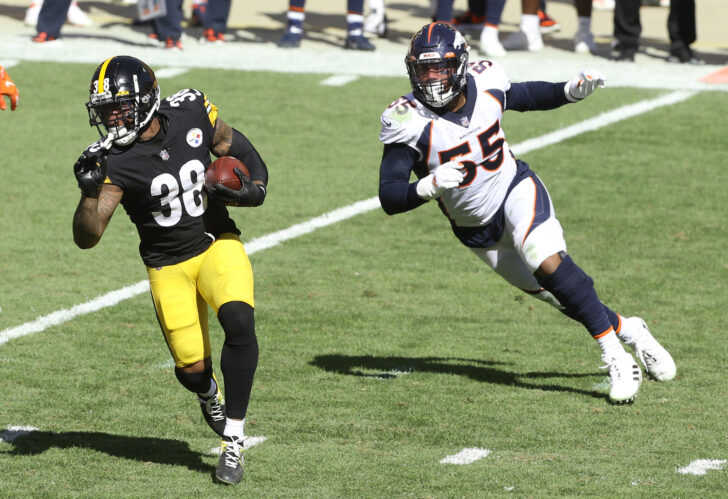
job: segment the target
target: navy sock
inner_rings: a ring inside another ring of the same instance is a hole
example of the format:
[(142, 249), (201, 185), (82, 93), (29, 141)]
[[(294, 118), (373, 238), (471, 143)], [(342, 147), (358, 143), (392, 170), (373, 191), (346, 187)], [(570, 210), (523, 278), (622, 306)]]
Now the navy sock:
[(598, 337), (612, 328), (612, 323), (606, 311), (606, 307), (601, 303), (593, 286), (593, 280), (576, 265), (569, 255), (565, 255), (561, 263), (553, 274), (542, 278), (537, 276), (539, 284), (554, 295), (565, 308), (565, 313), (570, 317), (582, 323), (593, 337)]

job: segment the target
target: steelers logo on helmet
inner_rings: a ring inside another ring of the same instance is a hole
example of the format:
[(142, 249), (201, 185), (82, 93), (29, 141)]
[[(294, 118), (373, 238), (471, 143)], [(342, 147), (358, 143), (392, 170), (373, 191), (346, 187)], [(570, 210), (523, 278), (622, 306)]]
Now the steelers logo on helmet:
[(414, 97), (431, 107), (440, 108), (445, 106), (464, 90), (466, 80), (469, 46), (461, 33), (450, 25), (440, 22), (436, 22), (424, 26), (413, 36), (405, 61)]
[(91, 125), (96, 127), (104, 143), (109, 147), (112, 142), (118, 146), (126, 146), (132, 143), (149, 123), (160, 104), (160, 91), (154, 72), (143, 62), (131, 56), (116, 56), (108, 59), (98, 66), (91, 80), (89, 100), (86, 104)]

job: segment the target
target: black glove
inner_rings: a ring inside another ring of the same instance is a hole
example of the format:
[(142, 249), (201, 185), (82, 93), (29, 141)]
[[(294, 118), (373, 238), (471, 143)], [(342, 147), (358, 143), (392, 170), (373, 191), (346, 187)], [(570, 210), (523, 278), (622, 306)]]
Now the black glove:
[(254, 207), (259, 206), (263, 203), (266, 193), (265, 187), (259, 184), (253, 183), (251, 179), (243, 174), (241, 170), (237, 167), (232, 171), (237, 175), (241, 182), (241, 188), (237, 190), (232, 189), (219, 183), (214, 184), (211, 188), (208, 188), (209, 194), (214, 198), (229, 206), (244, 207)]
[(74, 173), (78, 183), (78, 186), (84, 196), (95, 198), (99, 196), (103, 184), (106, 178), (107, 161), (107, 157), (104, 150), (101, 154), (93, 154), (86, 151), (79, 157), (74, 166)]

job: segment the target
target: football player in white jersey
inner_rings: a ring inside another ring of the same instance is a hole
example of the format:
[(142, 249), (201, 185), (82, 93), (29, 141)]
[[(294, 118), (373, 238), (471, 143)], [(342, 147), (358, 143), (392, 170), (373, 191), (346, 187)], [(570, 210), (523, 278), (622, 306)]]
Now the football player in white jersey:
[[(413, 92), (393, 102), (382, 114), (380, 140), (385, 144), (380, 173), (379, 197), (384, 211), (391, 215), (409, 211), (435, 198), (450, 223), (455, 236), (509, 283), (554, 306), (570, 317), (582, 323), (599, 345), (611, 379), (610, 400), (616, 403), (631, 402), (637, 394), (642, 378), (640, 367), (623, 347), (620, 340), (634, 349), (648, 373), (658, 381), (674, 379), (676, 367), (672, 357), (653, 337), (641, 318), (623, 318), (599, 301), (592, 279), (568, 256), (561, 226), (555, 215), (550, 196), (542, 182), (525, 162), (516, 159), (510, 149), (500, 124), (504, 110), (546, 110), (582, 100), (604, 84), (605, 79), (597, 70), (584, 70), (568, 82), (552, 83), (539, 81), (511, 83), (501, 67), (489, 59), (468, 63), (468, 46), (461, 33), (447, 24), (437, 22), (425, 26), (413, 36), (405, 61)], [(418, 180), (409, 183), (413, 171)]]

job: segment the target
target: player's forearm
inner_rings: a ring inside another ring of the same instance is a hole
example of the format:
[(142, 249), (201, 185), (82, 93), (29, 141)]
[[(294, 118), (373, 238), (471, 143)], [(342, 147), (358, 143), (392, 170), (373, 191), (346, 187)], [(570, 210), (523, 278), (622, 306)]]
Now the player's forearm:
[(511, 87), (506, 94), (506, 110), (526, 111), (549, 110), (554, 109), (569, 103), (564, 93), (564, 82), (555, 83), (539, 81), (529, 81), (531, 82), (513, 83)]
[(87, 249), (96, 245), (100, 239), (105, 228), (98, 213), (98, 199), (94, 198), (82, 197), (75, 212), (73, 220), (73, 234), (76, 245), (82, 249)]

